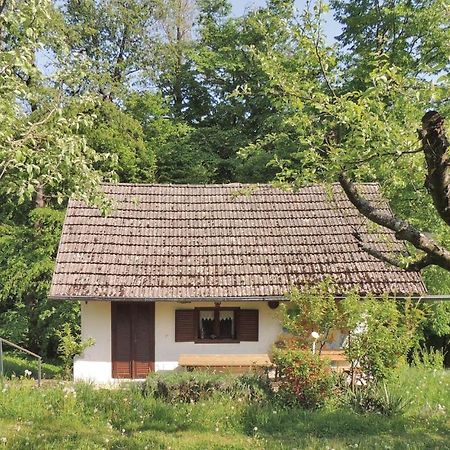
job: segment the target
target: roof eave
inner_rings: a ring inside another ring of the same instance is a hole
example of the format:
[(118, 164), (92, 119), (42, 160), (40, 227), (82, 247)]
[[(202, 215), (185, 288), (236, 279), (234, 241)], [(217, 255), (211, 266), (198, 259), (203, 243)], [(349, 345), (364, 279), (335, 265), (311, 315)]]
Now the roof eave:
[(130, 301), (165, 302), (192, 303), (190, 302), (213, 302), (258, 301), (279, 301), (286, 300), (286, 296), (248, 296), (216, 297), (166, 297), (162, 298), (154, 297), (149, 298), (135, 297), (119, 297), (107, 296), (103, 297), (95, 296), (65, 296), (51, 295), (47, 298), (51, 300), (61, 300), (84, 301)]
[[(287, 301), (287, 296), (253, 296), (213, 297), (170, 297), (160, 298), (154, 297), (150, 298), (134, 297), (116, 297), (108, 296), (104, 297), (94, 296), (64, 296), (52, 295), (48, 297), (51, 300), (89, 301), (121, 301), (125, 302), (129, 301), (138, 302), (174, 302), (181, 303), (204, 302), (228, 302), (247, 301), (251, 302), (260, 301)], [(450, 294), (440, 295), (431, 295), (414, 293), (409, 295), (405, 294), (391, 294), (392, 297), (398, 299), (405, 299), (410, 298), (419, 301), (431, 302), (440, 301), (450, 301)], [(338, 295), (335, 299), (342, 299), (346, 297), (342, 295)], [(384, 296), (375, 293), (375, 298), (380, 298)]]

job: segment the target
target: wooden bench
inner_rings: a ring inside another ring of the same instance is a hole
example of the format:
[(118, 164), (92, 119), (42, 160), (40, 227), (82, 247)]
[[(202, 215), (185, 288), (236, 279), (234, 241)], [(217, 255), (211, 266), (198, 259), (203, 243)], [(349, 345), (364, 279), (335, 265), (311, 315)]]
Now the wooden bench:
[(213, 369), (220, 372), (229, 372), (236, 373), (245, 372), (251, 370), (263, 370), (272, 366), (272, 362), (267, 354), (209, 354), (202, 355), (194, 354), (180, 354), (178, 362), (179, 366), (192, 370), (193, 369)]
[(331, 360), (332, 366), (335, 369), (340, 371), (342, 370), (346, 370), (351, 366), (345, 354), (344, 350), (334, 350), (322, 349), (320, 356), (323, 359), (327, 359)]

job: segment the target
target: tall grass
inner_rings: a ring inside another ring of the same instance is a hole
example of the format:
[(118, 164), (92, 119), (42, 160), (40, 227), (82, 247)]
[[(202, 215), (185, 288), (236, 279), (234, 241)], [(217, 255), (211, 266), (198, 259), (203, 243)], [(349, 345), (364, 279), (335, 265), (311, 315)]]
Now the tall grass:
[(299, 449), (419, 449), (450, 449), (449, 434), (450, 376), (448, 372), (405, 367), (387, 387), (393, 391), (406, 392), (411, 399), (403, 415), (387, 417), (376, 414), (357, 414), (350, 409), (334, 404), (317, 411), (307, 411), (282, 405), (269, 398), (252, 399), (244, 396), (233, 396), (228, 392), (214, 393), (209, 397), (193, 402), (170, 402), (144, 393), (141, 385), (132, 385), (112, 390), (96, 388), (88, 384), (71, 384), (56, 382), (53, 386), (37, 389), (31, 380), (6, 380), (0, 386), (0, 444), (11, 449), (153, 449)]

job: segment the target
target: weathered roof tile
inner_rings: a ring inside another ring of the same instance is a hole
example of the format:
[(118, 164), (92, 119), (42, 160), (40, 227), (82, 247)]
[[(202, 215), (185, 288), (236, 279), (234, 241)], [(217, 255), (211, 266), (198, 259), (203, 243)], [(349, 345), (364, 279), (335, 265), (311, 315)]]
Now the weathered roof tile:
[[(116, 201), (116, 208), (110, 216), (102, 217), (97, 209), (89, 207), (78, 201), (70, 201), (66, 216), (50, 296), (57, 298), (154, 299), (280, 297), (293, 286), (317, 281), (329, 275), (339, 284), (343, 292), (355, 287), (365, 293), (423, 294), (425, 290), (420, 275), (385, 265), (360, 249), (354, 236), (356, 230), (379, 250), (396, 252), (405, 250), (403, 245), (395, 241), (391, 233), (384, 230), (368, 233), (364, 219), (351, 204), (337, 185), (333, 186), (333, 198), (320, 186), (306, 187), (293, 194), (267, 185), (144, 185), (119, 184), (104, 186), (104, 191)], [(376, 184), (365, 184), (359, 186), (366, 197), (387, 211), (387, 205), (381, 198)]]

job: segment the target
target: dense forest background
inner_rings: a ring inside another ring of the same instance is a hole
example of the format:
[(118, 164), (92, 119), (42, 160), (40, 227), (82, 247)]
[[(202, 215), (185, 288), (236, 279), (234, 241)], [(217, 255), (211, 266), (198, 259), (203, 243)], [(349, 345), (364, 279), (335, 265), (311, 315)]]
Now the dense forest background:
[[(238, 17), (231, 16), (231, 4), (225, 0), (0, 0), (0, 335), (49, 357), (56, 356), (57, 332), (66, 322), (78, 331), (78, 304), (47, 299), (66, 202), (71, 195), (109, 209), (98, 188), (99, 181), (182, 183), (274, 182), (291, 186), (332, 181), (343, 165), (356, 181), (378, 181), (395, 211), (446, 245), (450, 243), (448, 229), (436, 213), (424, 185), (425, 166), (415, 132), (425, 111), (434, 107), (444, 114), (449, 111), (450, 11), (446, 0), (333, 0), (329, 6), (321, 2), (309, 3), (299, 12), (291, 0), (273, 0)], [(425, 335), (427, 342), (439, 346), (448, 344), (450, 333), (450, 309), (448, 303), (430, 306)], [(423, 272), (430, 293), (450, 293), (450, 273), (432, 265)], [(334, 44), (328, 44), (323, 32), (323, 16), (330, 8), (343, 31)], [(343, 137), (332, 146), (326, 135), (338, 125)], [(325, 143), (328, 158), (322, 158)]]

